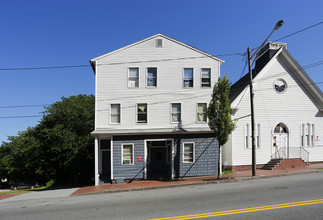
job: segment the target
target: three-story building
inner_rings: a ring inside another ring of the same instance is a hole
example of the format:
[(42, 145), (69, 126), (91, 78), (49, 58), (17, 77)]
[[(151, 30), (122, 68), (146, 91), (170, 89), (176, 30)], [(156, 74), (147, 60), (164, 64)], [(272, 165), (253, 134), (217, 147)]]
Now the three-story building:
[(183, 43), (161, 34), (158, 34), (148, 38), (95, 58), (90, 61), (95, 74), (96, 99), (95, 114), (95, 130), (91, 133), (95, 138), (95, 185), (120, 179), (172, 178), (190, 176), (213, 175), (218, 174), (218, 143), (208, 126), (206, 112), (211, 97), (213, 85), (220, 75), (220, 66), (224, 61), (216, 57)]

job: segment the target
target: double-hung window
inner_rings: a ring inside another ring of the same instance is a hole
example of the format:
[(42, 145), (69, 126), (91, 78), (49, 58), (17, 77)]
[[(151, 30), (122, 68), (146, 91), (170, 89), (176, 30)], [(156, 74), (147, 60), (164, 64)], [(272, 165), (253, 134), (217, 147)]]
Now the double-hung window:
[(122, 164), (125, 165), (133, 165), (134, 159), (134, 145), (132, 144), (122, 144)]
[(260, 148), (260, 139), (261, 141), (260, 137), (261, 139), (260, 133), (261, 135), (261, 125), (259, 124), (257, 124), (256, 133), (256, 147), (259, 148)]
[(120, 124), (120, 104), (111, 104), (110, 109), (110, 123), (113, 124)]
[(304, 142), (305, 130), (305, 124), (302, 124), (301, 127), (301, 146), (304, 147), (305, 146)]
[(137, 123), (147, 123), (147, 104), (145, 103), (140, 103), (142, 104), (137, 104)]
[(131, 88), (139, 87), (139, 68), (129, 68), (128, 75), (128, 87)]
[(197, 106), (197, 122), (199, 123), (203, 123), (207, 122), (207, 103), (198, 103)]
[(157, 87), (157, 68), (153, 67), (154, 68), (150, 67), (152, 68), (147, 68), (147, 87)]
[(204, 68), (202, 69), (201, 78), (201, 87), (211, 87), (211, 69), (209, 68)]
[(245, 129), (244, 136), (245, 142), (244, 140), (245, 144), (245, 148), (249, 148), (250, 146), (249, 141), (250, 143), (250, 126), (247, 122), (247, 124), (245, 124)]
[(311, 126), (308, 122), (308, 124), (306, 124), (306, 146), (310, 146), (310, 135), (311, 131), (310, 133), (311, 127)]
[(311, 146), (315, 146), (315, 126), (316, 125), (312, 124), (311, 137)]
[(171, 122), (176, 123), (180, 122), (181, 120), (181, 104), (179, 103), (172, 103), (171, 106)]
[(194, 156), (195, 158), (195, 147), (194, 143), (183, 143), (183, 163), (193, 163), (195, 159)]
[(193, 79), (194, 77), (193, 68), (184, 68), (184, 82), (183, 80), (184, 85), (182, 86), (187, 87), (193, 87)]
[(302, 147), (306, 147), (315, 146), (315, 124), (305, 123), (304, 122), (301, 126), (301, 145)]

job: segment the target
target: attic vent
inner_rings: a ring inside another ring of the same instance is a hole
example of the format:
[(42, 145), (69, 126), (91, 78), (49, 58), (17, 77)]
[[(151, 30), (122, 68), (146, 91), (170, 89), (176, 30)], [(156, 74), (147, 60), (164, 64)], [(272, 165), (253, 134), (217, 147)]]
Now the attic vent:
[(156, 45), (156, 47), (162, 47), (162, 39), (156, 39), (155, 43)]

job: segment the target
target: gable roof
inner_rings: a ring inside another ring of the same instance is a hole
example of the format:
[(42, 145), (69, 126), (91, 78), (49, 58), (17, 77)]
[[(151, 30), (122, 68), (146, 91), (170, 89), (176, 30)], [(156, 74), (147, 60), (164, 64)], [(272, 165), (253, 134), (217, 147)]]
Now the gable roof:
[[(315, 84), (309, 76), (289, 52), (287, 49), (287, 45), (285, 44), (273, 42), (269, 42), (258, 54), (262, 53), (258, 59), (257, 59), (255, 67), (252, 71), (254, 80), (259, 74), (273, 59), (279, 55), (281, 55), (293, 71), (294, 75), (295, 75), (302, 85), (313, 97), (320, 105), (320, 111), (323, 111), (323, 94), (319, 87)], [(242, 98), (241, 93), (248, 87), (250, 82), (250, 76), (249, 73), (245, 75), (230, 87), (230, 99), (231, 105), (234, 101), (236, 103), (238, 96), (240, 99)], [(270, 49), (272, 45), (278, 49)], [(232, 106), (233, 108), (237, 108), (237, 103), (236, 106)], [(279, 50), (277, 46), (280, 46)]]
[(103, 58), (114, 54), (118, 52), (132, 47), (147, 41), (158, 37), (162, 37), (163, 38), (171, 41), (187, 48), (195, 51), (210, 58), (214, 59), (220, 62), (221, 64), (225, 61), (218, 58), (217, 57), (207, 53), (194, 47), (176, 40), (160, 33), (157, 34), (142, 40), (138, 41), (134, 43), (121, 48), (110, 52), (97, 57), (90, 60), (93, 70), (94, 70), (94, 63), (99, 60)]

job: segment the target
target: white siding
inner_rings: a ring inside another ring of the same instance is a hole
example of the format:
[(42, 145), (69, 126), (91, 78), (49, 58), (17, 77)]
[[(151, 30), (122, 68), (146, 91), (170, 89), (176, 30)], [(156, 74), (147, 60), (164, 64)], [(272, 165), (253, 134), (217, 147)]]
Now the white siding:
[[(169, 40), (163, 37), (163, 46), (158, 48), (154, 45), (156, 37), (110, 55), (104, 56), (96, 61), (96, 112), (95, 129), (136, 129), (165, 128), (174, 128), (178, 125), (170, 123), (170, 103), (181, 103), (183, 128), (195, 128), (208, 127), (208, 124), (200, 124), (196, 123), (196, 107), (197, 103), (209, 103), (211, 98), (212, 88), (201, 88), (201, 68), (211, 68), (211, 85), (214, 85), (219, 76), (219, 61), (208, 57), (198, 52)], [(136, 124), (136, 103), (147, 103), (148, 109), (148, 124)], [(109, 122), (110, 118), (109, 105), (116, 103), (121, 103), (121, 124), (112, 126)], [(139, 88), (128, 88), (128, 67), (139, 67)], [(146, 88), (146, 72), (148, 67), (157, 67), (157, 88)], [(183, 88), (183, 68), (194, 68), (194, 88)], [(108, 65), (114, 63), (116, 65)]]
[[(270, 160), (272, 153), (272, 133), (275, 126), (282, 121), (289, 129), (289, 147), (300, 147), (301, 144), (300, 139), (300, 128), (302, 123), (314, 123), (316, 126), (316, 133), (323, 133), (323, 114), (319, 112), (319, 107), (317, 103), (309, 93), (304, 88), (297, 79), (292, 71), (290, 71), (279, 55), (271, 64), (257, 76), (254, 82), (254, 94), (255, 124), (261, 124), (261, 148), (256, 150), (256, 160), (257, 164), (265, 164)], [(244, 127), (246, 123), (250, 123), (250, 117), (239, 119), (236, 130), (233, 132), (232, 147), (232, 165), (251, 165), (251, 149), (244, 148)], [(238, 110), (232, 118), (239, 118), (244, 116), (250, 114), (250, 98), (249, 87), (247, 87), (247, 91), (238, 106)], [(310, 161), (323, 161), (323, 146), (321, 147), (310, 147), (306, 148), (310, 153)], [(273, 88), (274, 81), (279, 78), (283, 79), (287, 82), (288, 88), (283, 94), (278, 94)]]

